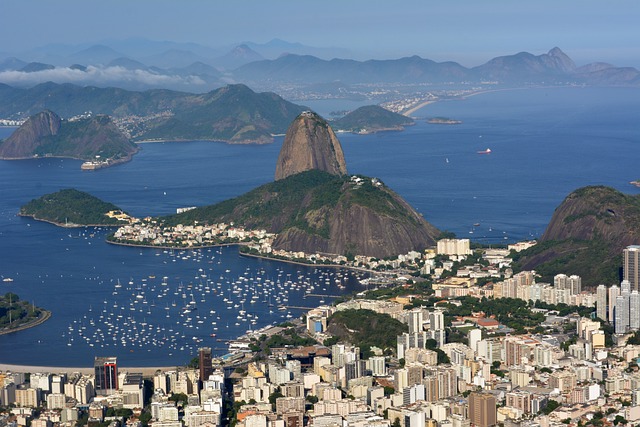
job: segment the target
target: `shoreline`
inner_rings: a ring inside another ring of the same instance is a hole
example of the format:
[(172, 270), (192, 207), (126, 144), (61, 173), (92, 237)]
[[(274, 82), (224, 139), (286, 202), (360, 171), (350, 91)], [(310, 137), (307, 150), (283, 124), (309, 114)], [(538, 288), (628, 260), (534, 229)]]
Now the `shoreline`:
[(65, 224), (45, 219), (38, 218), (33, 215), (25, 214), (18, 212), (17, 215), (18, 217), (29, 218), (33, 219), (33, 220), (46, 223), (63, 228), (72, 228), (95, 227), (119, 227), (122, 225), (114, 224), (83, 224), (69, 223)]
[(249, 243), (244, 242), (230, 243), (224, 243), (208, 245), (188, 246), (168, 246), (150, 245), (146, 245), (130, 243), (118, 242), (105, 239), (105, 242), (110, 244), (129, 247), (134, 247), (156, 249), (176, 249), (180, 250), (199, 249), (218, 247), (233, 246), (245, 246)]
[[(51, 155), (49, 156), (39, 156), (17, 157), (0, 157), (0, 160), (14, 161), (25, 160), (55, 159), (65, 159), (81, 161), (85, 163), (96, 159), (85, 159), (76, 157), (68, 156)], [(102, 169), (121, 164), (127, 163), (133, 160), (133, 156), (141, 150), (139, 148), (137, 151), (126, 156), (122, 158), (117, 159), (103, 166), (93, 169), (82, 169), (87, 171), (96, 170)]]
[[(140, 144), (163, 143), (207, 142), (220, 143), (232, 145), (262, 145), (269, 144), (274, 142), (274, 137), (272, 136), (270, 140), (266, 138), (263, 140), (251, 140), (235, 141), (216, 139), (207, 139), (203, 138), (191, 139), (150, 139), (136, 140), (132, 141), (137, 145)], [(280, 135), (273, 135), (276, 136)]]
[(14, 328), (10, 329), (0, 329), (0, 336), (18, 332), (38, 326), (45, 322), (52, 316), (52, 312), (48, 310), (43, 310), (42, 316), (38, 317), (38, 318)]
[[(455, 97), (455, 99), (462, 100), (470, 97), (489, 93), (506, 91), (523, 90), (534, 89), (547, 88), (551, 88), (574, 87), (572, 86), (532, 86), (528, 87), (509, 87), (505, 88), (485, 89), (470, 92), (467, 94)], [(438, 100), (427, 101), (420, 103), (401, 114), (408, 117), (411, 116), (410, 115), (423, 108), (429, 105), (440, 102), (445, 100), (440, 99), (436, 99)]]
[[(0, 363), (0, 372), (11, 372), (34, 373), (38, 372), (59, 373), (71, 373), (92, 374), (96, 373), (93, 367), (66, 367), (54, 366), (32, 365), (28, 365), (8, 364)], [(145, 376), (151, 376), (158, 370), (168, 371), (175, 370), (181, 366), (152, 367), (118, 366), (118, 371), (136, 372), (140, 372)]]
[(338, 269), (346, 269), (358, 271), (372, 274), (379, 273), (373, 270), (366, 269), (361, 267), (357, 267), (345, 265), (333, 264), (320, 264), (306, 263), (298, 261), (292, 261), (284, 259), (277, 258), (260, 255), (251, 254), (247, 253), (239, 252), (239, 255), (258, 259), (262, 259), (272, 261), (277, 261), (285, 263), (305, 266), (310, 267), (317, 267), (322, 268), (322, 267)]

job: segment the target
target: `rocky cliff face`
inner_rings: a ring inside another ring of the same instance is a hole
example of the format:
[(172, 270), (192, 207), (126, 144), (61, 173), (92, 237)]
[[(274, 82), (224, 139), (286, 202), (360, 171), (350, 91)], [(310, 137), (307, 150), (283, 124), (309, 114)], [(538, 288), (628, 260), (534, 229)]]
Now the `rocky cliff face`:
[(303, 112), (293, 122), (287, 130), (284, 142), (277, 161), (275, 179), (280, 180), (292, 175), (309, 170), (316, 169), (324, 171), (334, 175), (345, 175), (347, 171), (343, 153), (340, 143), (328, 123), (317, 114), (310, 112)]
[(31, 117), (7, 139), (0, 144), (0, 158), (7, 159), (16, 159), (33, 157), (33, 153), (40, 144), (42, 140), (58, 134), (61, 126), (61, 118), (51, 111), (46, 110)]
[(340, 198), (335, 206), (324, 206), (306, 211), (304, 219), (318, 229), (329, 231), (326, 236), (319, 235), (306, 228), (294, 226), (281, 231), (274, 243), (275, 247), (292, 251), (319, 252), (338, 254), (352, 254), (365, 255), (380, 258), (390, 257), (416, 250), (421, 250), (434, 245), (440, 232), (432, 225), (426, 221), (398, 195), (389, 189), (381, 186), (372, 191), (381, 192), (368, 202), (357, 199), (356, 192), (360, 190), (349, 181), (342, 185)]
[(536, 269), (548, 278), (559, 273), (576, 274), (581, 275), (585, 284), (594, 285), (601, 283), (614, 283), (619, 280), (618, 271), (621, 266), (622, 249), (629, 245), (640, 243), (640, 196), (626, 195), (612, 188), (600, 186), (592, 186), (579, 189), (568, 195), (555, 211), (549, 224), (538, 245), (522, 253), (517, 262), (517, 267), (525, 269)]
[(319, 170), (309, 170), (262, 186), (234, 199), (210, 206), (196, 209), (166, 219), (169, 224), (204, 222), (215, 223), (232, 221), (250, 228), (263, 228), (279, 234), (274, 244), (275, 248), (311, 253), (320, 252), (343, 255), (348, 254), (366, 255), (381, 258), (395, 256), (413, 250), (422, 250), (435, 244), (435, 239), (440, 233), (400, 197), (378, 180), (360, 176), (356, 181), (346, 177), (335, 176)]
[(579, 189), (570, 194), (555, 211), (549, 224), (542, 237), (541, 241), (574, 239), (575, 240), (592, 240), (598, 238), (607, 241), (614, 252), (620, 252), (626, 246), (640, 242), (640, 197), (626, 195), (612, 188), (600, 186), (593, 186)]
[(138, 151), (138, 147), (133, 143), (119, 130), (108, 116), (100, 115), (70, 122), (61, 120), (59, 116), (50, 111), (44, 111), (31, 117), (8, 138), (0, 143), (0, 159), (19, 159), (48, 156), (65, 157), (87, 160), (94, 160), (99, 159), (103, 161), (120, 162), (128, 159)]

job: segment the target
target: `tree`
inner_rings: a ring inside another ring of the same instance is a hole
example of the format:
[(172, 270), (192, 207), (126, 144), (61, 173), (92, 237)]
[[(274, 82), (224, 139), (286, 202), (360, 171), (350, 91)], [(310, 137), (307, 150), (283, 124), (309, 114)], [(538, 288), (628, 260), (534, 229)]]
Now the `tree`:
[(182, 393), (173, 393), (169, 398), (169, 400), (177, 403), (182, 402), (186, 404), (188, 401), (188, 397), (186, 394)]
[(148, 411), (143, 411), (139, 417), (139, 421), (144, 425), (142, 426), (147, 426), (152, 417), (151, 413)]
[(613, 422), (615, 426), (616, 425), (621, 424), (624, 425), (625, 425), (629, 422), (624, 417), (620, 415), (616, 415), (616, 416)]
[(560, 406), (560, 403), (554, 400), (549, 400), (547, 404), (540, 412), (546, 415), (548, 415), (549, 414)]
[(199, 369), (199, 357), (195, 357), (191, 359), (187, 365), (187, 367), (194, 369)]
[(276, 407), (276, 400), (281, 397), (285, 397), (284, 396), (281, 392), (281, 391), (280, 387), (277, 387), (274, 392), (270, 395), (268, 399), (270, 404), (272, 405), (272, 409), (275, 413)]

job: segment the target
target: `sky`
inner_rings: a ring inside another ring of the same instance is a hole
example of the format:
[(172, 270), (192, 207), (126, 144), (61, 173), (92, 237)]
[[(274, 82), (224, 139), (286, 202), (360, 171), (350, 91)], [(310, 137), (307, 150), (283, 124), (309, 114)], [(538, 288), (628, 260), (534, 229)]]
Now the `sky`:
[(338, 47), (351, 50), (355, 59), (373, 58), (382, 59), (414, 55), (439, 61), (454, 60), (466, 66), (480, 65), (493, 57), (525, 51), (541, 55), (557, 45), (579, 65), (597, 61), (611, 62), (615, 65), (640, 67), (640, 1), (636, 0), (437, 0), (314, 0), (172, 0), (0, 0), (0, 52), (18, 52), (52, 43), (81, 44), (136, 37), (183, 42), (192, 42), (213, 47), (232, 45), (245, 41), (265, 43), (274, 38), (316, 47)]

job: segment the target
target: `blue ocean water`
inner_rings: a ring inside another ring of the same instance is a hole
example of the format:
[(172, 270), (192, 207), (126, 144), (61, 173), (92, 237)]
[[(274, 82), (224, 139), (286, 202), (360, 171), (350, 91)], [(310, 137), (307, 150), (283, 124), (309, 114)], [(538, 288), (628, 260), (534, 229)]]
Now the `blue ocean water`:
[[(223, 352), (223, 342), (248, 330), (299, 315), (301, 310), (277, 311), (277, 304), (307, 307), (332, 297), (303, 297), (313, 285), (313, 295), (333, 295), (362, 288), (355, 279), (339, 272), (241, 257), (234, 248), (178, 252), (113, 246), (104, 243), (105, 230), (65, 229), (15, 216), (20, 206), (32, 199), (63, 188), (75, 187), (107, 200), (138, 216), (174, 213), (177, 207), (208, 204), (231, 198), (272, 180), (282, 137), (272, 144), (257, 146), (199, 142), (142, 144), (142, 151), (129, 163), (93, 172), (80, 171), (80, 161), (64, 159), (0, 161), (0, 276), (13, 278), (13, 282), (0, 282), (0, 293), (9, 291), (53, 311), (53, 317), (43, 325), (18, 333), (0, 336), (0, 362), (70, 366), (88, 366), (96, 355), (116, 355), (127, 365), (173, 365), (189, 361), (198, 346), (209, 345)], [(640, 128), (640, 89), (556, 88), (486, 93), (460, 101), (438, 102), (416, 112), (417, 124), (401, 132), (387, 132), (371, 135), (340, 134), (349, 172), (379, 177), (439, 228), (485, 243), (503, 243), (540, 236), (556, 207), (570, 191), (585, 185), (608, 185), (630, 194), (640, 193), (629, 181), (640, 178)], [(462, 125), (427, 125), (426, 117), (445, 116), (463, 121)], [(0, 127), (0, 139), (13, 130)], [(487, 155), (476, 153), (489, 148), (493, 151)], [(184, 310), (195, 304), (198, 310)]]

